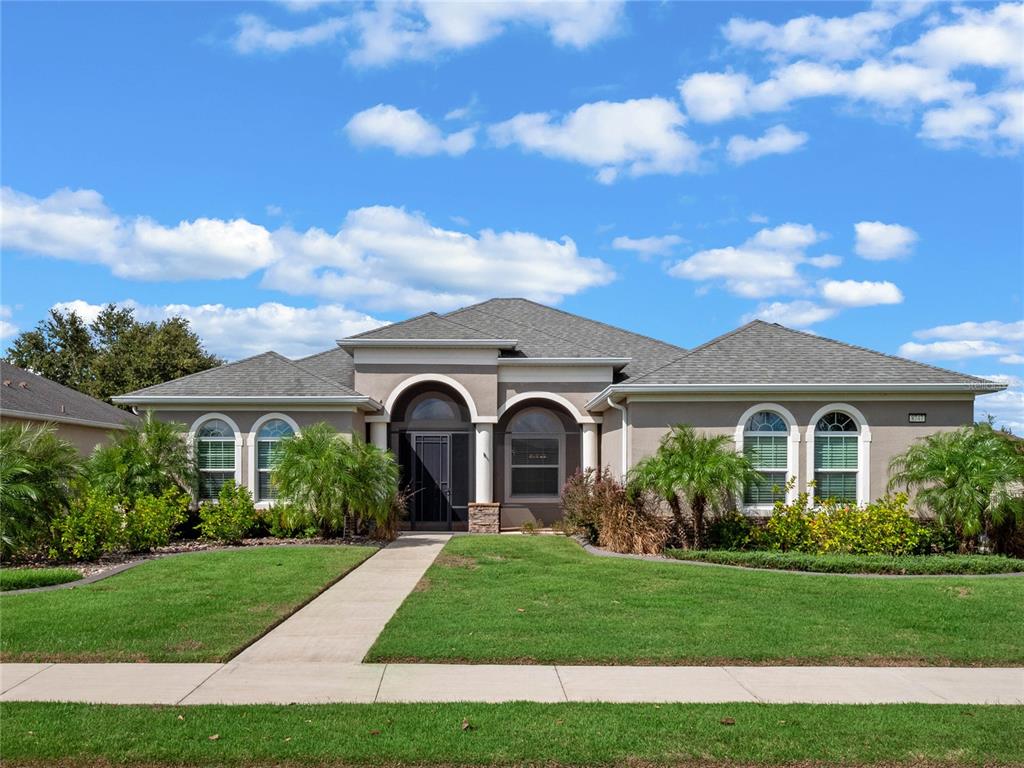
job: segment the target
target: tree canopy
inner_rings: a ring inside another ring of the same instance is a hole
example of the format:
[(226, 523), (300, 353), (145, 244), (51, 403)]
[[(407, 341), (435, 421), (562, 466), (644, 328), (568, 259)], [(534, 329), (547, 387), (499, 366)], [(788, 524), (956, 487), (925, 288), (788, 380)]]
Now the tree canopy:
[(55, 308), (32, 330), (19, 334), (9, 348), (7, 358), (13, 364), (92, 396), (109, 402), (112, 396), (160, 383), (220, 365), (224, 361), (206, 350), (186, 319), (177, 316), (158, 322), (143, 322), (136, 319), (133, 308), (107, 304), (92, 323), (88, 323), (73, 309), (62, 311)]

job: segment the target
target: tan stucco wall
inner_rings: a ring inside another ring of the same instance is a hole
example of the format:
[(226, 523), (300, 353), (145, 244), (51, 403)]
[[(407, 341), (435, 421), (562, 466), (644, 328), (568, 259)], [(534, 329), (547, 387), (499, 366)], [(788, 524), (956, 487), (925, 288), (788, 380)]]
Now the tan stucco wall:
[(439, 374), (453, 379), (466, 388), (473, 400), (480, 416), (495, 416), (497, 409), (497, 367), (476, 365), (429, 365), (409, 364), (397, 365), (374, 364), (360, 366), (355, 373), (355, 390), (385, 404), (393, 390), (408, 378), (418, 375), (434, 375)]
[(71, 443), (83, 457), (89, 456), (99, 446), (108, 442), (117, 430), (108, 430), (89, 426), (11, 418), (5, 415), (2, 420), (4, 425), (29, 424), (33, 426), (40, 426), (47, 424), (55, 428), (57, 436)]
[(607, 382), (573, 382), (555, 383), (502, 381), (498, 383), (498, 401), (499, 405), (519, 394), (533, 392), (546, 392), (560, 395), (573, 404), (582, 415), (588, 415), (585, 409), (586, 404), (607, 386)]
[[(687, 423), (707, 433), (734, 436), (737, 424), (747, 409), (760, 403), (777, 402), (791, 412), (800, 428), (800, 447), (798, 463), (798, 481), (801, 487), (808, 481), (806, 470), (807, 460), (805, 432), (811, 418), (823, 406), (833, 403), (844, 403), (855, 407), (864, 415), (871, 432), (870, 459), (870, 497), (874, 499), (884, 494), (888, 478), (888, 463), (892, 457), (902, 452), (917, 438), (940, 431), (971, 423), (973, 419), (973, 401), (969, 399), (957, 400), (859, 400), (854, 398), (822, 400), (785, 400), (775, 396), (757, 400), (702, 401), (682, 402), (651, 402), (635, 401), (630, 403), (630, 465), (656, 451), (661, 436), (674, 424)], [(913, 425), (908, 423), (909, 412), (923, 412), (927, 414), (927, 424)]]

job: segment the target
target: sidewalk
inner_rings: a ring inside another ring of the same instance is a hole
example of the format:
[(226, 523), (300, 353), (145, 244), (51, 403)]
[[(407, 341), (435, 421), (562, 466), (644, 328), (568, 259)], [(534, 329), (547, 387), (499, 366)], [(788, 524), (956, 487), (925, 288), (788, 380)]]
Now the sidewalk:
[(360, 664), (373, 642), (447, 542), (448, 534), (415, 534), (402, 536), (226, 664), (0, 664), (0, 701), (61, 701), (126, 704), (451, 702), (455, 701), (614, 702), (928, 703), (985, 704), (1024, 704), (1024, 668), (859, 667), (668, 667), (416, 664)]

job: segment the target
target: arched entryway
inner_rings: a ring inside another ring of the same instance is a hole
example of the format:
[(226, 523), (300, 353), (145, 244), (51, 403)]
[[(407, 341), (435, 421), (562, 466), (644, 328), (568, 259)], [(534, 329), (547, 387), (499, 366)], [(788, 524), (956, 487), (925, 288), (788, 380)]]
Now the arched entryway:
[(405, 389), (393, 404), (388, 443), (401, 464), (403, 488), (409, 493), (409, 524), (415, 530), (466, 530), (468, 523), (468, 508), (473, 481), (473, 426), (469, 407), (464, 398), (454, 388), (439, 382), (425, 381)]
[(518, 528), (523, 522), (532, 522), (547, 526), (561, 518), (560, 493), (566, 479), (578, 470), (581, 464), (581, 432), (575, 416), (559, 403), (547, 398), (526, 398), (503, 410), (496, 426), (494, 438), (495, 468), (495, 497), (501, 504), (501, 524), (503, 528)]

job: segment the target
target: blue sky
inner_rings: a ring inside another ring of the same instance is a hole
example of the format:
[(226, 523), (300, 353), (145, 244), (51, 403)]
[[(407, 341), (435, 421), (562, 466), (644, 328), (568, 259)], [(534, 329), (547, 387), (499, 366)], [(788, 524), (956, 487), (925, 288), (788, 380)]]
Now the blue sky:
[(979, 400), (979, 410), (1024, 431), (1024, 170), (1020, 154), (1024, 134), (1024, 5), (798, 3), (357, 5), (318, 3), (8, 3), (2, 7), (2, 329), (5, 337), (33, 326), (54, 305), (74, 305), (87, 315), (106, 302), (131, 302), (143, 318), (185, 314), (214, 351), (232, 359), (272, 348), (294, 356), (326, 348), (338, 337), (427, 310), (442, 311), (494, 295), (523, 295), (685, 346), (694, 346), (754, 316), (981, 376), (1002, 376), (1011, 389)]

